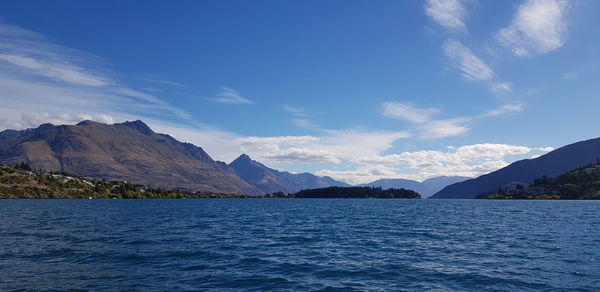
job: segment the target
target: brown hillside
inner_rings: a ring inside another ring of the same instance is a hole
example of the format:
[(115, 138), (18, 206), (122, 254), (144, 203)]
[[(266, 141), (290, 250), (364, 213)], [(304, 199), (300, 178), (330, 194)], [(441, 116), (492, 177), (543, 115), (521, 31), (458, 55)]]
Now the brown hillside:
[(200, 148), (188, 143), (182, 143), (167, 135), (154, 133), (147, 125), (140, 121), (128, 122), (111, 125), (88, 121), (71, 126), (54, 126), (46, 124), (34, 129), (19, 131), (5, 131), (8, 135), (0, 135), (0, 163), (11, 165), (22, 162), (28, 163), (32, 168), (56, 171), (64, 171), (83, 176), (113, 180), (123, 180), (155, 187), (197, 191), (248, 194), (260, 194), (261, 191), (242, 180), (224, 163), (215, 161)]

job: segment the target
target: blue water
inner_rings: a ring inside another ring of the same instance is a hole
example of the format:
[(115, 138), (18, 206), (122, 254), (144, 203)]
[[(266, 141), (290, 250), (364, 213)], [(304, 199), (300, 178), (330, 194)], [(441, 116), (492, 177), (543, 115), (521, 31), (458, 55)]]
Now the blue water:
[(510, 291), (520, 290), (585, 291), (600, 290), (600, 201), (494, 201), (474, 200), (248, 199), (201, 199), (197, 200), (0, 200), (0, 290), (147, 290), (314, 291), (396, 291), (434, 290), (477, 291), (487, 290)]

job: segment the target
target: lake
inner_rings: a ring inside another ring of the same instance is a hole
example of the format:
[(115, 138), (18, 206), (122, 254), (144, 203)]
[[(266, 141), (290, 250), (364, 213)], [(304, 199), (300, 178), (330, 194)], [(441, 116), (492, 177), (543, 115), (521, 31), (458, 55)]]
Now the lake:
[(323, 199), (189, 199), (185, 200), (0, 200), (0, 290), (60, 290), (69, 289), (92, 290), (173, 290), (286, 291), (401, 291), (432, 290), (461, 291), (570, 290), (585, 291), (600, 290), (600, 201), (535, 201)]

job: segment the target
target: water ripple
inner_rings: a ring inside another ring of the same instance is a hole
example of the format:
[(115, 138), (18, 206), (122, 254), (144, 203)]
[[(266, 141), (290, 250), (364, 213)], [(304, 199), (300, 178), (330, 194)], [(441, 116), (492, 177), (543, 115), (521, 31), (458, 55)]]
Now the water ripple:
[(421, 290), (454, 291), (600, 291), (600, 220), (600, 202), (579, 201), (391, 200), (251, 200), (219, 199), (215, 200), (0, 200), (0, 291), (57, 290), (153, 290), (266, 291), (410, 291)]

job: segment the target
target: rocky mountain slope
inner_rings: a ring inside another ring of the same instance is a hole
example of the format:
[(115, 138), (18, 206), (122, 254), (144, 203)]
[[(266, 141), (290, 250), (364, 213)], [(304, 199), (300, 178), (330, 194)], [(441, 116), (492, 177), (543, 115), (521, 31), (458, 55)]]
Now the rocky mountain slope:
[(329, 177), (321, 177), (308, 173), (293, 174), (288, 172), (282, 172), (268, 167), (252, 159), (248, 155), (244, 154), (228, 164), (236, 173), (239, 176), (251, 185), (255, 186), (266, 193), (273, 193), (278, 192), (289, 193), (293, 193), (303, 189), (310, 189), (327, 187), (332, 186), (349, 186), (348, 184), (337, 181)]
[(64, 171), (82, 176), (111, 180), (128, 181), (153, 187), (219, 193), (230, 193), (255, 195), (264, 193), (240, 178), (225, 163), (215, 161), (201, 148), (188, 143), (182, 143), (168, 135), (155, 133), (147, 125), (140, 121), (127, 122), (110, 125), (89, 121), (84, 121), (76, 125), (68, 125), (56, 126), (49, 124), (42, 125), (37, 128), (20, 131), (6, 130), (0, 133), (0, 164), (13, 165), (24, 162), (33, 168), (54, 171)]

